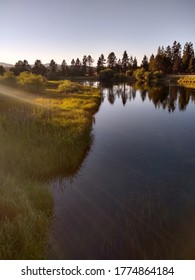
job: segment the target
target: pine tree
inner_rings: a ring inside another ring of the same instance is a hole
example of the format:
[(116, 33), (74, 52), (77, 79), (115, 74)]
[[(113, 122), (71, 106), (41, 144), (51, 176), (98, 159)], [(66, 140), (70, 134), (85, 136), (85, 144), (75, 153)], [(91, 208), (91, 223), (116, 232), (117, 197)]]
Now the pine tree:
[(130, 56), (128, 68), (131, 69), (133, 68), (133, 58), (134, 57)]
[(108, 55), (107, 62), (107, 64), (108, 68), (112, 69), (116, 67), (116, 63), (117, 59), (115, 54), (116, 53), (112, 52)]
[(80, 75), (81, 73), (82, 68), (80, 67), (82, 67), (82, 63), (81, 63), (79, 58), (77, 58), (75, 62), (74, 69), (74, 73), (75, 71), (74, 75)]
[(122, 71), (125, 73), (127, 71), (129, 62), (129, 57), (126, 51), (126, 49), (123, 54), (122, 61), (121, 60)]
[(89, 75), (93, 75), (93, 70), (92, 66), (94, 61), (92, 57), (90, 56), (92, 55), (88, 55), (87, 60), (87, 62), (88, 66), (87, 71)]
[(191, 57), (190, 60), (189, 64), (188, 71), (190, 74), (195, 73), (195, 58)]
[(141, 68), (144, 68), (145, 71), (148, 71), (149, 69), (149, 64), (148, 59), (146, 55), (145, 54), (141, 63)]
[(193, 60), (194, 56), (194, 52), (193, 45), (190, 41), (189, 43), (187, 42), (184, 47), (182, 59), (182, 70), (183, 72), (187, 72), (189, 67), (189, 64), (192, 57)]
[(67, 74), (68, 70), (67, 72), (68, 68), (67, 64), (65, 60), (63, 60), (61, 66), (61, 75), (63, 76), (67, 76), (68, 72)]
[(181, 59), (178, 55), (174, 60), (173, 62), (172, 71), (175, 75), (176, 74), (180, 72), (181, 68)]
[(133, 63), (133, 69), (137, 69), (138, 66), (137, 62), (137, 58), (135, 57), (134, 56)]
[(178, 42), (176, 41), (175, 40), (171, 49), (172, 55), (172, 71), (173, 73), (177, 73), (180, 72), (181, 68), (181, 44)]
[(106, 61), (103, 54), (102, 53), (97, 62), (97, 73), (98, 73), (102, 70), (103, 70), (105, 65), (105, 61)]
[(50, 62), (49, 67), (49, 71), (52, 72), (56, 73), (58, 69), (58, 66), (56, 62), (52, 59)]
[(154, 72), (155, 70), (155, 59), (154, 54), (152, 54), (149, 61), (149, 68), (150, 72)]
[(42, 64), (41, 60), (36, 59), (38, 60), (35, 61), (33, 68), (32, 66), (32, 73), (35, 74), (39, 74), (44, 76), (45, 74), (46, 76), (47, 71), (46, 67)]
[(85, 55), (83, 56), (82, 65), (82, 72), (84, 76), (86, 76), (87, 68), (87, 56)]
[(23, 60), (20, 60), (15, 64), (16, 65), (9, 70), (12, 71), (14, 74), (15, 75), (17, 76), (18, 75), (22, 72), (26, 71), (30, 71), (31, 70), (31, 66), (29, 65), (27, 60), (21, 61)]

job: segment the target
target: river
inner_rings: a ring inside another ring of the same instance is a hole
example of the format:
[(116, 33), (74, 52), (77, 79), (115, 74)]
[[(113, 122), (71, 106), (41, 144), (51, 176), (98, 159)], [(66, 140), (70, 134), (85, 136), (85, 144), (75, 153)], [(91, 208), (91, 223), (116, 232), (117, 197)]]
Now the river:
[(56, 178), (49, 183), (53, 186), (54, 203), (54, 217), (49, 239), (49, 258), (54, 259), (195, 259), (195, 168), (195, 91), (172, 86), (166, 87), (155, 87), (147, 89), (136, 89), (127, 85), (119, 85), (108, 88), (102, 88), (102, 103), (98, 112), (95, 116), (93, 128), (94, 141), (92, 147), (75, 178), (69, 179)]

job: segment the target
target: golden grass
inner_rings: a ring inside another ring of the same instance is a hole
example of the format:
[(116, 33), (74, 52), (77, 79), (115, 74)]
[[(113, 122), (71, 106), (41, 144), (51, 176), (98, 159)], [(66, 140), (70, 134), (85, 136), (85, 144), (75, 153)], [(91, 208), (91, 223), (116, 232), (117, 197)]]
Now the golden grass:
[(187, 75), (180, 77), (178, 80), (178, 84), (183, 86), (186, 87), (191, 88), (195, 88), (195, 75)]
[(0, 189), (1, 193), (0, 202), (0, 259), (40, 259), (47, 258), (46, 252), (48, 231), (52, 217), (53, 205), (52, 193), (48, 184), (51, 179), (58, 177), (72, 177), (78, 170), (90, 147), (93, 137), (91, 132), (93, 115), (98, 109), (100, 102), (100, 92), (96, 89), (92, 89), (88, 87), (86, 91), (82, 88), (83, 92), (75, 94), (59, 93), (57, 88), (60, 82), (49, 82), (56, 86), (46, 91), (42, 92), (39, 96), (22, 92), (22, 99), (18, 98), (21, 94), (17, 92), (17, 98), (13, 98), (14, 94), (0, 96)]

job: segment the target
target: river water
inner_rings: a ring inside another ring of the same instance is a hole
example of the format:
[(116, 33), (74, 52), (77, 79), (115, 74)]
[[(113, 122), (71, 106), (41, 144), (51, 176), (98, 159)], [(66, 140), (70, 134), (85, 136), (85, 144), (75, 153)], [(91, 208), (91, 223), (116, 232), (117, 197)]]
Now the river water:
[(102, 103), (98, 112), (95, 116), (93, 128), (94, 142), (76, 177), (71, 180), (65, 178), (51, 181), (54, 191), (54, 218), (50, 235), (49, 258), (58, 259), (195, 259), (195, 145), (195, 91), (178, 88), (173, 86), (144, 89), (136, 89), (126, 85), (120, 85), (109, 88), (102, 88)]

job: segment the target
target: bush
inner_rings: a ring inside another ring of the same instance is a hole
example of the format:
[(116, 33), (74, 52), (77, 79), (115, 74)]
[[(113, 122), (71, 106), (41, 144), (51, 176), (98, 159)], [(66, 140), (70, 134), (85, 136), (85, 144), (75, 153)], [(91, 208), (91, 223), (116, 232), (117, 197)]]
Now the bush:
[(136, 70), (133, 72), (133, 76), (137, 79), (135, 80), (145, 80), (144, 75), (145, 71), (144, 68), (141, 68)]
[(4, 68), (1, 64), (0, 67), (0, 75), (3, 75), (5, 73), (5, 69)]
[(103, 82), (113, 82), (114, 73), (113, 70), (110, 69), (110, 68), (106, 68), (108, 69), (101, 70), (99, 76), (99, 80)]
[(82, 85), (78, 83), (69, 81), (70, 80), (65, 80), (60, 84), (59, 84), (58, 88), (58, 92), (69, 93), (74, 93), (83, 92), (85, 89), (86, 88)]
[(17, 78), (18, 84), (23, 86), (27, 88), (28, 89), (33, 90), (37, 90), (44, 87), (47, 83), (47, 79), (44, 76), (40, 75), (33, 74), (25, 71), (25, 72), (20, 73), (20, 74)]
[(0, 81), (6, 84), (15, 84), (16, 82), (16, 77), (15, 77), (13, 72), (9, 71), (7, 73), (6, 71), (3, 75), (3, 76), (0, 77)]

